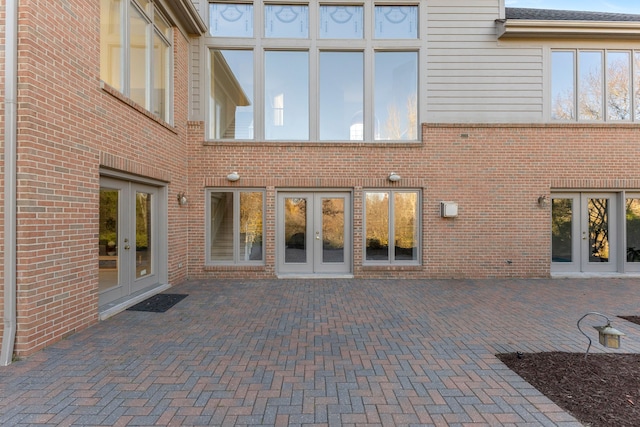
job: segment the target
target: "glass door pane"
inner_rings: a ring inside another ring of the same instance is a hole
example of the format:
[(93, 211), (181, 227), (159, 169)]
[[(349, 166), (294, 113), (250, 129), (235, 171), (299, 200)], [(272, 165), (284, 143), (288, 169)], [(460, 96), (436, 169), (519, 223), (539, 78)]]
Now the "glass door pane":
[(151, 217), (152, 195), (148, 193), (140, 192), (136, 192), (136, 234), (135, 238), (136, 260), (136, 279), (152, 274), (152, 247), (151, 243), (152, 235), (152, 221)]
[(610, 249), (609, 236), (609, 199), (588, 198), (588, 229), (589, 251), (589, 262), (609, 262), (609, 253)]
[(118, 189), (100, 188), (99, 228), (99, 292), (112, 288), (118, 285), (119, 264), (118, 259), (118, 246), (117, 248), (118, 236), (120, 191)]
[(616, 254), (617, 253), (616, 242), (616, 196), (612, 194), (582, 194), (582, 223), (581, 238), (582, 246), (581, 254), (582, 272), (612, 272), (618, 270)]
[(306, 263), (308, 255), (307, 252), (307, 226), (308, 222), (307, 217), (308, 199), (301, 197), (288, 197), (284, 199), (284, 213), (285, 263)]
[(343, 198), (323, 198), (321, 203), (322, 209), (322, 263), (342, 263), (345, 259), (344, 242), (345, 234), (344, 230), (345, 222), (345, 207)]
[(569, 263), (574, 260), (573, 251), (573, 199), (569, 198), (553, 198), (552, 203), (552, 234), (551, 238), (552, 248), (552, 262)]
[(640, 195), (635, 195), (631, 197), (627, 197), (625, 205), (626, 211), (626, 245), (625, 243), (627, 268), (635, 270), (640, 269)]

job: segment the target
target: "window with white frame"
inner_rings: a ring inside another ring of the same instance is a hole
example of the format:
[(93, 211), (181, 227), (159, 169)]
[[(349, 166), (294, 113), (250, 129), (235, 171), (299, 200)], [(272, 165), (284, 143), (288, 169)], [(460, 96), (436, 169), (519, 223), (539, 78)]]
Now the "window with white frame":
[(285, 2), (280, 0), (241, 2), (219, 0), (209, 2), (209, 79), (208, 138), (219, 140), (314, 141), (414, 141), (418, 139), (418, 65), (421, 42), (419, 1), (349, 2), (341, 0), (330, 1)]
[(413, 190), (371, 190), (364, 193), (365, 240), (364, 245), (364, 259), (366, 264), (418, 264), (420, 260), (420, 250), (421, 246), (419, 209), (420, 197), (419, 191)]
[(610, 122), (640, 121), (640, 50), (613, 50), (591, 49), (577, 50), (552, 50), (551, 55), (551, 116), (552, 120)]
[(264, 204), (265, 192), (260, 190), (241, 189), (243, 190), (211, 189), (206, 192), (207, 201), (206, 205), (207, 213), (207, 263), (214, 264), (264, 264)]
[(101, 0), (100, 65), (100, 74), (103, 81), (158, 117), (168, 122), (172, 121), (171, 99), (172, 87), (172, 29), (169, 23), (161, 14), (153, 0)]

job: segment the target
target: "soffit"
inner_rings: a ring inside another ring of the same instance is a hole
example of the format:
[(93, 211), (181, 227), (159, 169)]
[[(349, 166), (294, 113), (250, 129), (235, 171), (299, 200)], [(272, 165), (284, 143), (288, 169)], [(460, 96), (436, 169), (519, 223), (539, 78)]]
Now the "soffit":
[(207, 31), (207, 26), (198, 12), (191, 0), (165, 0), (164, 3), (169, 7), (173, 14), (180, 22), (182, 28), (190, 35), (201, 35)]
[(640, 22), (584, 21), (570, 21), (566, 20), (560, 21), (517, 19), (496, 20), (497, 35), (499, 39), (524, 38), (591, 38), (602, 39), (604, 38), (634, 40), (640, 39)]

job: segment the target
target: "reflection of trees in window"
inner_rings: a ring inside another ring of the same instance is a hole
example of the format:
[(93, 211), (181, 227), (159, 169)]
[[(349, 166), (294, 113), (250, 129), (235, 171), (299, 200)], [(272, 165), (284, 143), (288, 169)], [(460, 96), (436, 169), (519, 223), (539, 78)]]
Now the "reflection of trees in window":
[[(375, 192), (367, 193), (365, 201), (366, 233), (366, 252), (365, 256), (366, 260), (383, 261), (416, 261), (418, 257), (419, 238), (418, 201), (418, 193), (414, 191), (390, 191), (388, 192)], [(389, 248), (394, 248), (390, 253)]]
[[(577, 105), (580, 120), (600, 121), (605, 119), (604, 110), (606, 104), (606, 121), (633, 120), (631, 109), (632, 101), (632, 94), (635, 94), (636, 104), (635, 120), (640, 120), (640, 72), (636, 71), (635, 77), (631, 79), (631, 52), (609, 52), (597, 51), (579, 52), (578, 59), (578, 68), (580, 72), (578, 76)], [(572, 75), (575, 71), (570, 64), (573, 52), (554, 52), (554, 68), (553, 72), (554, 80), (554, 97), (552, 101), (552, 118), (560, 120), (575, 120), (576, 114), (575, 84)], [(635, 52), (633, 57), (636, 64), (636, 70), (640, 70), (640, 52)], [(604, 71), (602, 57), (606, 57), (606, 65)]]
[(591, 198), (588, 203), (589, 219), (589, 241), (591, 249), (590, 258), (591, 261), (608, 261), (609, 255), (609, 243), (608, 234), (609, 230), (608, 223), (608, 199), (595, 199)]
[[(416, 140), (417, 131), (417, 96), (414, 94), (408, 96), (406, 104), (406, 110), (402, 110), (394, 104), (388, 106), (388, 115), (384, 126), (386, 133), (385, 137), (390, 140)], [(407, 124), (403, 128), (401, 113), (406, 111), (406, 120)]]
[(344, 247), (344, 199), (340, 198), (323, 198), (322, 201), (322, 226), (323, 246), (326, 248), (339, 249)]
[(635, 94), (634, 98), (635, 100), (635, 119), (640, 121), (640, 52), (635, 52), (634, 57), (634, 64), (635, 62), (634, 71), (635, 69), (633, 82), (635, 89)]
[(366, 259), (388, 259), (389, 234), (389, 197), (388, 193), (367, 193), (366, 198)]
[(151, 195), (147, 193), (142, 193), (138, 192), (136, 196), (136, 248), (139, 250), (143, 250), (149, 247), (151, 236)]
[(573, 213), (572, 208), (573, 199), (564, 199), (554, 198), (552, 201), (552, 262), (572, 262), (572, 217)]
[(262, 246), (263, 214), (262, 210), (263, 200), (263, 193), (259, 192), (240, 192), (240, 219), (239, 223), (240, 233), (240, 259), (245, 260), (258, 260), (262, 259)]
[(119, 190), (101, 189), (100, 194), (99, 221), (99, 239), (101, 245), (107, 245), (111, 242), (115, 246), (117, 242), (117, 234), (118, 206)]
[(607, 61), (607, 116), (609, 120), (631, 120), (630, 76), (630, 59), (629, 52), (615, 52), (608, 54)]
[(626, 201), (626, 234), (627, 256), (627, 262), (640, 262), (640, 199), (628, 198)]
[(285, 198), (285, 242), (290, 246), (299, 246), (304, 247), (304, 241), (306, 230), (307, 219), (306, 215), (307, 205), (307, 200), (304, 198)]

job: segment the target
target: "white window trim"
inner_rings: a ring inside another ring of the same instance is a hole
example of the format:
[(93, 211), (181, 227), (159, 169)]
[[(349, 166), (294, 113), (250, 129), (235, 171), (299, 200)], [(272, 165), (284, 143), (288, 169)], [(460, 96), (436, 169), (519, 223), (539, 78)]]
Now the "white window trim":
[[(205, 265), (210, 266), (262, 266), (266, 264), (265, 242), (266, 238), (266, 190), (263, 188), (233, 188), (224, 187), (220, 188), (207, 188), (205, 192)], [(262, 228), (262, 260), (250, 260), (246, 261), (238, 259), (238, 248), (239, 242), (238, 238), (239, 220), (239, 209), (240, 199), (239, 194), (246, 192), (258, 192), (262, 194), (262, 207), (263, 211)], [(233, 193), (233, 260), (227, 260), (223, 261), (211, 260), (211, 248), (212, 244), (211, 233), (211, 198), (213, 193)]]
[[(362, 204), (362, 260), (363, 266), (379, 266), (383, 265), (388, 266), (417, 266), (422, 265), (422, 249), (423, 245), (422, 218), (421, 214), (422, 210), (422, 191), (418, 189), (404, 188), (381, 188), (377, 189), (363, 189)], [(390, 243), (388, 248), (389, 254), (387, 260), (366, 260), (367, 237), (366, 220), (367, 215), (366, 206), (366, 199), (367, 193), (375, 193), (377, 192), (389, 194), (389, 210), (388, 214), (389, 228), (389, 240), (391, 243), (393, 237), (391, 234), (394, 222), (393, 211), (393, 195), (396, 193), (414, 193), (417, 195), (416, 206), (416, 220), (417, 238), (416, 247), (417, 249), (416, 260), (395, 260), (395, 254)]]
[(147, 68), (145, 71), (145, 78), (149, 86), (149, 90), (145, 95), (145, 103), (148, 105), (140, 105), (140, 107), (148, 111), (155, 116), (156, 114), (151, 111), (155, 94), (153, 89), (154, 85), (153, 42), (155, 35), (158, 35), (162, 40), (168, 44), (168, 60), (166, 65), (167, 85), (167, 99), (166, 116), (162, 120), (173, 125), (174, 115), (173, 101), (174, 97), (174, 70), (173, 72), (174, 57), (173, 40), (166, 37), (162, 32), (158, 30), (154, 22), (156, 14), (163, 20), (170, 30), (172, 36), (174, 31), (173, 27), (169, 21), (158, 9), (157, 5), (153, 1), (149, 4), (150, 12), (145, 11), (136, 0), (126, 0), (121, 3), (122, 10), (120, 11), (122, 32), (122, 45), (123, 57), (121, 62), (120, 77), (122, 84), (122, 94), (129, 99), (131, 91), (131, 84), (129, 72), (131, 64), (130, 39), (130, 6), (132, 6), (138, 11), (148, 24), (147, 31), (147, 39), (150, 44), (145, 52), (146, 56)]
[[(612, 124), (625, 124), (640, 123), (640, 118), (636, 118), (636, 111), (640, 106), (640, 97), (635, 95), (640, 89), (636, 87), (635, 80), (635, 75), (640, 72), (639, 66), (635, 63), (635, 55), (640, 53), (640, 49), (629, 47), (604, 47), (600, 45), (577, 47), (565, 47), (560, 45), (547, 48), (545, 52), (545, 64), (546, 62), (545, 83), (547, 88), (545, 92), (547, 101), (544, 104), (544, 115), (548, 123), (590, 123), (599, 124), (603, 123)], [(579, 56), (581, 52), (602, 52), (602, 61), (604, 81), (604, 89), (602, 97), (602, 112), (603, 118), (600, 120), (588, 120), (580, 119), (578, 102), (579, 94), (579, 84), (580, 62)], [(630, 92), (630, 118), (626, 120), (612, 120), (608, 118), (607, 91), (606, 83), (607, 75), (607, 54), (617, 52), (626, 52), (630, 53), (630, 74), (629, 76), (631, 85)], [(553, 83), (552, 79), (553, 67), (553, 52), (572, 52), (574, 55), (574, 74), (573, 78), (575, 91), (574, 96), (574, 100), (575, 118), (571, 120), (553, 119)]]

